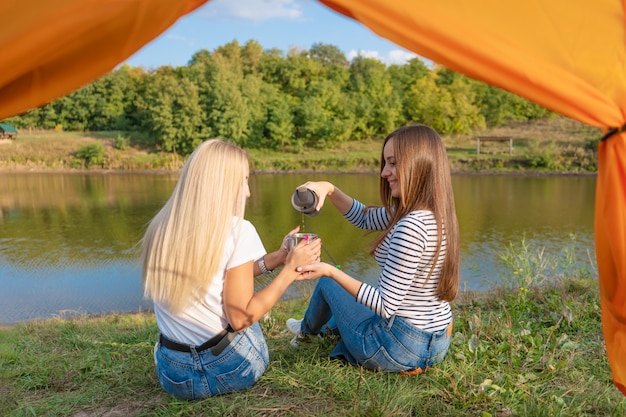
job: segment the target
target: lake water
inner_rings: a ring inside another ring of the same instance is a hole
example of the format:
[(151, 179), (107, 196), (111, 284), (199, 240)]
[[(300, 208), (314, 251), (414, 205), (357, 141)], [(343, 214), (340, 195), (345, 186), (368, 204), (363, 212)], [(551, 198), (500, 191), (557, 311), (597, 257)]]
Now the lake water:
[[(142, 297), (138, 260), (138, 244), (148, 222), (168, 198), (176, 182), (177, 175), (107, 174), (0, 174), (0, 323), (10, 323), (34, 319), (87, 313), (122, 312), (149, 309), (152, 305)], [(546, 255), (561, 253), (564, 247), (570, 247), (581, 262), (593, 263), (595, 258), (593, 243), (593, 215), (595, 192), (595, 176), (553, 176), (541, 177), (457, 175), (453, 179), (461, 236), (461, 289), (474, 290), (488, 289), (512, 271), (501, 262), (499, 257), (509, 245), (519, 246), (523, 240), (530, 245), (545, 250)], [(269, 252), (276, 249), (287, 232), (302, 222), (302, 215), (291, 207), (290, 198), (294, 188), (308, 180), (326, 179), (366, 204), (376, 204), (378, 200), (378, 176), (362, 174), (319, 175), (252, 175), (250, 181), (251, 195), (245, 216), (254, 223)], [(378, 269), (367, 253), (367, 246), (373, 236), (352, 227), (330, 206), (326, 206), (318, 216), (305, 218), (305, 230), (317, 233), (324, 240), (323, 260), (339, 263), (346, 272), (367, 282), (376, 282)], [(311, 283), (295, 283), (283, 298), (299, 297), (309, 292)], [(268, 281), (266, 277), (258, 280), (257, 286), (262, 287)]]

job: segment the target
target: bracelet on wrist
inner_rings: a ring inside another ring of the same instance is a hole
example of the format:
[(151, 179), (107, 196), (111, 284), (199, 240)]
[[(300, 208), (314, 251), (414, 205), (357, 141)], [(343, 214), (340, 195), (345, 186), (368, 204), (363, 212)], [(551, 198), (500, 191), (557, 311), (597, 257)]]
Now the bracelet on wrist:
[(265, 264), (264, 260), (264, 256), (260, 258), (257, 261), (258, 266), (261, 273), (266, 274), (273, 272), (273, 270), (268, 270)]

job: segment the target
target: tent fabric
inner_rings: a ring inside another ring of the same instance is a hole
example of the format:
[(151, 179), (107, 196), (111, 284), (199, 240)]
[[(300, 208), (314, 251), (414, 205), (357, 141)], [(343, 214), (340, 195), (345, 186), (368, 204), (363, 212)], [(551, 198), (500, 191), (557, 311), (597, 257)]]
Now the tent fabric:
[(626, 396), (626, 202), (626, 135), (623, 133), (602, 143), (599, 150), (599, 167), (596, 187), (595, 226), (596, 256), (600, 281), (600, 295), (603, 331), (608, 358), (613, 374), (613, 382)]
[[(626, 121), (626, 71), (625, 0), (317, 0), (322, 4), (364, 25), (380, 36), (448, 68), (510, 91), (559, 113), (605, 130), (623, 127)], [(0, 2), (0, 15), (8, 17), (0, 30), (0, 45), (5, 61), (0, 76), (0, 120), (46, 103), (78, 88), (111, 70), (187, 13), (204, 4), (207, 0), (10, 0)], [(598, 153), (599, 167), (596, 190), (595, 230), (603, 329), (608, 357), (615, 385), (626, 395), (626, 187), (626, 133), (621, 132), (602, 142)]]
[(47, 103), (85, 85), (111, 70), (172, 25), (178, 18), (203, 4), (205, 0), (3, 0), (0, 3), (0, 16), (4, 17), (0, 31), (0, 50), (3, 58), (0, 76), (0, 120)]

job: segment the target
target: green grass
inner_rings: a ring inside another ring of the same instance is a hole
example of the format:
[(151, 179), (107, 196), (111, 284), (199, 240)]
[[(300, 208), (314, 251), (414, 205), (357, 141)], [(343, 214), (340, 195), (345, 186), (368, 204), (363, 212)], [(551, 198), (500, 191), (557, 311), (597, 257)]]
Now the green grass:
[(463, 292), (453, 305), (455, 319), (452, 343), (447, 357), (442, 363), (415, 377), (365, 371), (328, 360), (334, 341), (328, 340), (301, 343), (298, 349), (291, 348), (284, 322), (289, 317), (301, 317), (306, 307), (306, 300), (280, 302), (261, 323), (269, 345), (271, 362), (265, 374), (254, 387), (246, 391), (193, 402), (180, 401), (167, 396), (161, 389), (155, 376), (152, 349), (158, 333), (153, 313), (121, 314), (28, 322), (0, 332), (0, 409), (3, 416), (353, 416), (626, 416), (626, 398), (613, 386), (603, 342), (597, 278), (594, 267), (578, 268), (567, 250), (550, 262), (544, 262), (541, 248), (533, 248), (523, 243), (509, 248), (502, 256), (507, 271), (504, 285), (483, 293)]

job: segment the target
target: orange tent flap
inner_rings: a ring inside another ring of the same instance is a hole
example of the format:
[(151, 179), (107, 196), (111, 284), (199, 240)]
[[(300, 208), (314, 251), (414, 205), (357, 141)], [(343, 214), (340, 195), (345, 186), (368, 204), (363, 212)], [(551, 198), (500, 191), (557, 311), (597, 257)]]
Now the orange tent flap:
[(203, 4), (206, 0), (22, 0), (0, 2), (0, 15), (4, 17), (0, 34), (0, 49), (3, 54), (3, 65), (0, 74), (0, 120), (44, 104), (68, 93), (92, 81), (112, 69), (173, 24), (178, 18)]
[(626, 132), (601, 144), (599, 151), (599, 170), (596, 188), (595, 227), (596, 255), (600, 279), (600, 297), (602, 312), (602, 321), (605, 343), (615, 385), (626, 395), (626, 187)]
[(620, 127), (625, 120), (622, 108), (626, 103), (626, 50), (623, 3), (619, 0), (540, 0), (518, 1), (480, 0), (318, 0), (323, 4), (360, 22), (382, 37), (458, 72), (508, 90), (562, 114), (598, 127)]

